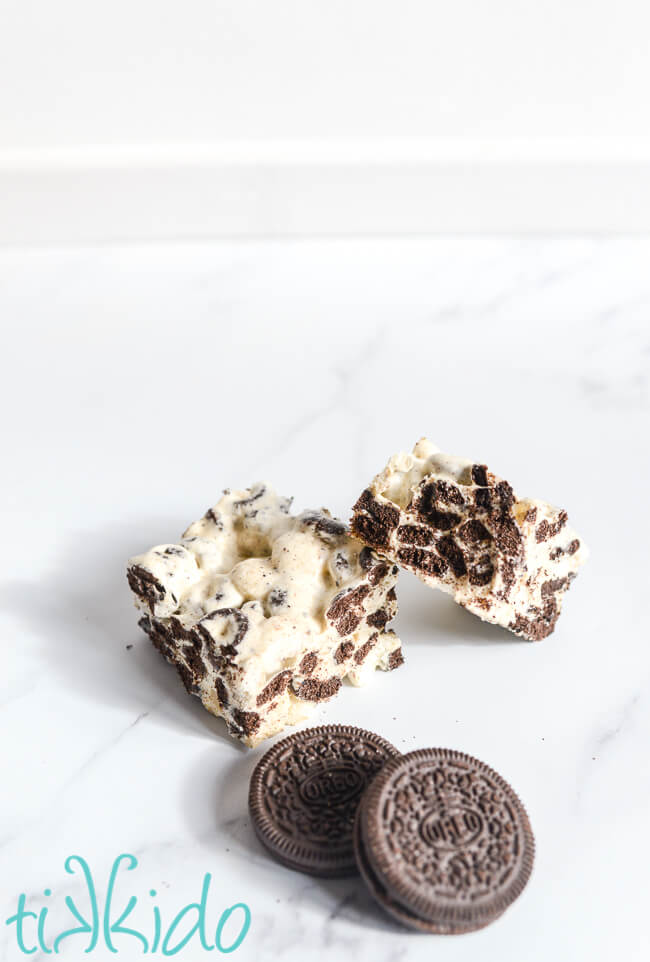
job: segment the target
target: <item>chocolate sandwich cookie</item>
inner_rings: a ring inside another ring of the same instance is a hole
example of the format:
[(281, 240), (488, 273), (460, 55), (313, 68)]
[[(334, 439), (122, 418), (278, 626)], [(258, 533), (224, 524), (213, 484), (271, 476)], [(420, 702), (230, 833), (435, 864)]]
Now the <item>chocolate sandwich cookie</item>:
[(484, 763), (463, 753), (442, 749), (426, 749), (389, 760), (367, 791), (357, 813), (354, 836), (358, 867), (372, 894), (387, 912), (409, 928), (440, 934), (458, 934), (479, 929), (498, 918), (523, 890), (530, 876), (534, 858), (534, 839), (525, 809), (508, 783)]
[(362, 839), (361, 830), (363, 799), (357, 810), (355, 821), (354, 836), (355, 852), (360, 873), (367, 887), (375, 899), (385, 911), (405, 927), (432, 934), (461, 934), (467, 931), (473, 931), (488, 924), (487, 922), (482, 925), (472, 925), (468, 928), (446, 926), (430, 922), (415, 916), (397, 902), (375, 875), (368, 861)]
[(362, 794), (389, 759), (400, 757), (397, 749), (380, 736), (355, 727), (334, 725), (307, 729), (280, 741), (261, 758), (252, 775), (249, 791), (249, 810), (258, 838), (276, 858), (289, 867), (313, 875), (328, 877), (343, 877), (359, 873), (354, 850), (353, 834), (355, 814)]

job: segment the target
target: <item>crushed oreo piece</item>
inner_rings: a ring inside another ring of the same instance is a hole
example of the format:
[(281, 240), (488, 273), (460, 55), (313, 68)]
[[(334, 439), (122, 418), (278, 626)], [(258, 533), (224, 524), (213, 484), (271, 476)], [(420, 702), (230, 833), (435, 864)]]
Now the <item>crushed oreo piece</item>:
[(341, 686), (341, 680), (337, 675), (325, 680), (321, 680), (310, 678), (305, 680), (296, 688), (294, 688), (295, 693), (298, 697), (308, 701), (318, 702), (327, 700), (337, 693)]
[(390, 617), (386, 609), (379, 609), (367, 616), (366, 623), (370, 626), (382, 630), (390, 619)]
[(344, 636), (353, 632), (362, 620), (363, 612), (362, 603), (370, 591), (370, 586), (362, 585), (356, 588), (344, 590), (335, 597), (327, 612), (327, 617), (335, 626), (339, 634)]
[(319, 535), (327, 537), (329, 539), (339, 539), (346, 536), (348, 531), (347, 526), (338, 520), (320, 512), (306, 512), (300, 516), (303, 523), (307, 526), (311, 526)]
[(266, 686), (257, 697), (256, 702), (257, 706), (260, 707), (278, 696), (287, 688), (292, 676), (291, 670), (285, 670), (276, 675)]
[(392, 531), (397, 525), (399, 521), (399, 511), (393, 505), (381, 504), (374, 499), (370, 491), (366, 490), (362, 494), (354, 506), (355, 513), (352, 524), (352, 530), (356, 534), (371, 547), (385, 547), (388, 543)]
[(350, 641), (342, 642), (334, 653), (334, 659), (337, 664), (340, 664), (350, 657), (354, 650), (354, 643)]
[(318, 657), (316, 653), (312, 651), (304, 655), (299, 664), (299, 674), (310, 675), (314, 671), (318, 663)]

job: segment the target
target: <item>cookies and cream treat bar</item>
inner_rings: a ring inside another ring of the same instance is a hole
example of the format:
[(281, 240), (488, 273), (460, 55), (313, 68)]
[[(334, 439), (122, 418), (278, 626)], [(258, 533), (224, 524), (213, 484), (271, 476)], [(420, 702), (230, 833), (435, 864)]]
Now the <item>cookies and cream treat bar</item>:
[(390, 670), (402, 664), (400, 640), (386, 626), (398, 611), (394, 587), (399, 569), (349, 536), (347, 527), (324, 510), (290, 514), (291, 500), (277, 496), (267, 484), (259, 483), (244, 491), (226, 491), (219, 502), (186, 530), (178, 544), (159, 545), (129, 561), (127, 576), (137, 606), (143, 613), (139, 623), (166, 659), (176, 666), (188, 691), (199, 696), (209, 712), (224, 717), (232, 734), (251, 746), (304, 718), (308, 707), (337, 693), (345, 676), (355, 685), (362, 684), (375, 668)]
[(414, 572), (421, 580), (452, 595), (455, 601), (484, 620), (506, 627), (526, 639), (539, 640), (552, 633), (559, 615), (563, 596), (588, 554), (574, 530), (567, 525), (567, 513), (539, 500), (517, 497), (509, 483), (496, 476), (484, 465), (443, 453), (426, 439), (419, 440), (411, 454), (396, 454), (354, 505), (351, 527), (353, 534), (396, 564)]

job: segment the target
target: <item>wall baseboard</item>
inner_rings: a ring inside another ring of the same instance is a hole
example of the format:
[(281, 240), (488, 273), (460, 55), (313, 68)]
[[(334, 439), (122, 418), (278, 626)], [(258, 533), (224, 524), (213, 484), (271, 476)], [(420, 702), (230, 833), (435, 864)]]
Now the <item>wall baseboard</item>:
[(153, 161), (150, 153), (68, 158), (63, 162), (16, 163), (0, 154), (0, 244), (44, 244), (248, 236), (290, 237), (316, 235), (467, 233), (642, 233), (650, 231), (650, 159), (644, 155), (633, 160), (612, 156), (601, 160), (489, 156), (380, 156), (301, 156), (299, 149), (291, 157), (267, 155), (260, 158), (222, 154), (165, 156)]

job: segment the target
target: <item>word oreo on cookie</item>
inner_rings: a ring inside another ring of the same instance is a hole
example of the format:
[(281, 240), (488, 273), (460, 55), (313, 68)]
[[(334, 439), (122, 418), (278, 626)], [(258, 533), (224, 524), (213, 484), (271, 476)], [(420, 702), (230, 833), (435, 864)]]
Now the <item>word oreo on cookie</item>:
[(309, 874), (326, 877), (343, 877), (358, 873), (353, 838), (355, 816), (362, 795), (389, 759), (400, 757), (397, 749), (380, 736), (352, 726), (331, 725), (308, 729), (280, 741), (261, 758), (252, 775), (249, 792), (249, 809), (255, 830), (260, 840), (271, 853), (286, 866)]
[(360, 871), (373, 896), (388, 913), (408, 928), (439, 934), (457, 934), (481, 928), (498, 918), (523, 890), (529, 878), (534, 860), (534, 840), (527, 814), (510, 785), (487, 765), (468, 755), (444, 749), (423, 749), (390, 760), (366, 792), (358, 809), (355, 824), (355, 846)]

